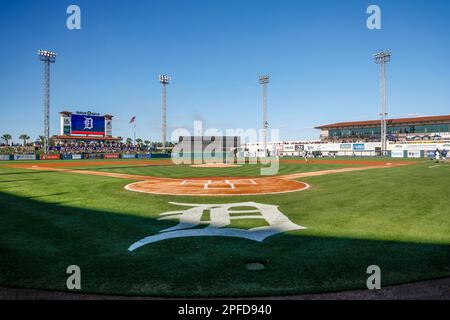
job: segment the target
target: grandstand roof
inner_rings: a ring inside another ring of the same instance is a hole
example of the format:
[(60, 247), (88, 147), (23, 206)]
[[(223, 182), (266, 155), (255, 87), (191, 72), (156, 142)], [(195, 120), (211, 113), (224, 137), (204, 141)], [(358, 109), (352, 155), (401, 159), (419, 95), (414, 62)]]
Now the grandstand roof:
[[(440, 122), (445, 121), (450, 121), (450, 115), (446, 115), (444, 116), (436, 116), (420, 117), (408, 118), (388, 119), (387, 122), (388, 125), (401, 124), (424, 123)], [(364, 121), (344, 122), (325, 125), (317, 127), (315, 129), (331, 129), (335, 128), (356, 127), (361, 127), (376, 126), (380, 124), (380, 120), (370, 120), (368, 121)]]

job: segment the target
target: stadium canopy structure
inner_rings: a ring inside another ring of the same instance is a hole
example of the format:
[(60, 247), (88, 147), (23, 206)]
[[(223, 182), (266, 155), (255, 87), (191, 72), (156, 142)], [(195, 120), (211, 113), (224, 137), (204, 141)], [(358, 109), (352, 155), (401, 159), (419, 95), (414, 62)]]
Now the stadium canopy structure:
[[(387, 133), (389, 140), (394, 141), (423, 140), (437, 140), (450, 138), (450, 115), (433, 116), (409, 118), (387, 119)], [(379, 141), (381, 133), (380, 124), (380, 120), (372, 120), (368, 121), (342, 122), (315, 127), (322, 131), (320, 136), (322, 141), (331, 142), (339, 142), (352, 140), (357, 141)]]

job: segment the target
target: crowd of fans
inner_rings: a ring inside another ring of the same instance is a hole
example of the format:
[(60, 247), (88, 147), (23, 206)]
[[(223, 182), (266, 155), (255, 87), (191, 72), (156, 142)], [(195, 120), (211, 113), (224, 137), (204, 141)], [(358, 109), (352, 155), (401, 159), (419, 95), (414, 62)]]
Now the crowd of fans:
[[(394, 135), (388, 135), (387, 138), (389, 141), (397, 143), (398, 142), (409, 141), (407, 142), (422, 141), (426, 142), (433, 141), (440, 141), (445, 140), (441, 136), (435, 135), (437, 136), (410, 136), (402, 137)], [(332, 136), (326, 138), (327, 142), (336, 143), (360, 143), (379, 142), (381, 137), (377, 136), (365, 137), (364, 138), (360, 137), (353, 137), (355, 138), (350, 137), (346, 138), (338, 137), (330, 137)]]
[[(162, 145), (161, 143), (138, 143), (134, 144), (129, 142), (105, 142), (99, 141), (85, 142), (70, 142), (51, 144), (48, 151), (53, 154), (73, 154), (94, 153), (113, 154), (136, 153), (156, 153)], [(26, 145), (10, 143), (11, 144), (0, 144), (0, 154), (28, 154), (39, 153), (43, 151), (42, 148), (41, 143), (36, 142), (31, 144)], [(298, 144), (304, 145), (313, 144), (324, 144), (336, 142), (331, 140), (325, 141), (311, 140), (309, 141), (290, 141), (275, 143), (275, 146)], [(353, 143), (376, 142), (379, 141), (368, 139), (350, 139), (348, 140), (339, 140), (339, 143)], [(167, 146), (169, 148), (173, 147), (173, 143), (168, 143)], [(253, 144), (248, 142), (247, 147)]]
[[(70, 142), (66, 143), (61, 143), (51, 144), (49, 147), (49, 153), (54, 154), (71, 154), (94, 153), (112, 154), (125, 153), (155, 153), (162, 144), (158, 143), (142, 144), (144, 143), (133, 145), (132, 143), (112, 142)], [(0, 144), (0, 154), (33, 154), (40, 153), (43, 149), (40, 143), (37, 142), (26, 146), (15, 144)], [(171, 147), (173, 145), (168, 143), (167, 147)]]
[(289, 141), (277, 143), (275, 144), (277, 145), (296, 144), (326, 144), (327, 142), (320, 140), (308, 140), (306, 141)]
[[(380, 138), (379, 137), (377, 138), (365, 138), (349, 139), (333, 138), (329, 138), (327, 139), (327, 143), (365, 143), (376, 142), (380, 142)], [(393, 141), (395, 140), (391, 140), (389, 141)]]
[(59, 143), (49, 148), (50, 153), (63, 154), (70, 154), (93, 153), (131, 153), (150, 152), (154, 152), (157, 148), (155, 144), (148, 145), (140, 144), (135, 145), (118, 142), (107, 143), (97, 142), (83, 143), (85, 142), (76, 142), (72, 143)]
[(37, 150), (39, 150), (39, 148), (32, 146), (20, 146), (22, 145), (11, 146), (1, 145), (0, 148), (0, 154), (29, 154), (36, 153)]

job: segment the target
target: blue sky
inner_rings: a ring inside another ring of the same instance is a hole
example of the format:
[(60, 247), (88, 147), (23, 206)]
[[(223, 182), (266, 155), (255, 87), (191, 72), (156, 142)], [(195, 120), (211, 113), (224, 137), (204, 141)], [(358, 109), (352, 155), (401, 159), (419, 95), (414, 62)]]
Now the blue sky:
[[(349, 0), (343, 1), (207, 0), (188, 0), (116, 1), (112, 0), (32, 1), (17, 0), (0, 2), (0, 84), (0, 133), (11, 133), (17, 142), (18, 134), (27, 133), (34, 139), (43, 132), (42, 81), (42, 66), (35, 53), (39, 49), (55, 50), (59, 55), (52, 71), (51, 134), (59, 133), (59, 112), (64, 110), (109, 113), (116, 116), (114, 132), (115, 136), (132, 137), (132, 128), (127, 121), (136, 114), (138, 138), (160, 140), (161, 91), (157, 76), (162, 72), (171, 75), (173, 80), (168, 89), (168, 122), (172, 129), (179, 126), (191, 128), (194, 120), (203, 120), (206, 128), (259, 128), (261, 121), (261, 94), (257, 75), (267, 73), (271, 76), (268, 102), (270, 127), (279, 128), (282, 139), (316, 139), (319, 133), (313, 126), (341, 121), (377, 118), (379, 113), (379, 67), (373, 63), (372, 53), (389, 48), (393, 53), (393, 60), (388, 66), (388, 108), (391, 116), (450, 114), (450, 5), (449, 1), (369, 1)], [(82, 12), (82, 30), (69, 31), (66, 27), (66, 8), (71, 4), (80, 5)], [(366, 25), (366, 9), (371, 4), (380, 5), (382, 12), (382, 30), (367, 30)]]

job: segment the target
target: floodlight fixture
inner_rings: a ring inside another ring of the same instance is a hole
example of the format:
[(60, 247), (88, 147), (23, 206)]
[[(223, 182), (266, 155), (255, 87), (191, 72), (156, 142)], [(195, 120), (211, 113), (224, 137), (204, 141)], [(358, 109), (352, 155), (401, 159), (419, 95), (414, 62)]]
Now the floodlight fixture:
[(391, 60), (391, 52), (389, 51), (382, 51), (375, 54), (374, 55), (375, 63), (379, 64), (384, 63), (390, 62)]
[(38, 50), (38, 54), (41, 61), (52, 63), (55, 63), (57, 54), (55, 52), (44, 50)]
[(159, 77), (160, 83), (165, 84), (169, 84), (171, 80), (171, 77), (166, 75), (160, 75)]
[(268, 84), (270, 82), (270, 78), (269, 75), (263, 75), (259, 77), (259, 83), (262, 84)]

